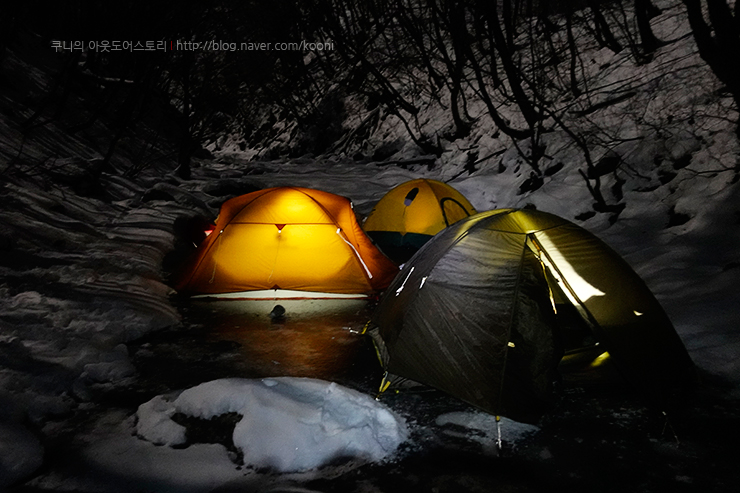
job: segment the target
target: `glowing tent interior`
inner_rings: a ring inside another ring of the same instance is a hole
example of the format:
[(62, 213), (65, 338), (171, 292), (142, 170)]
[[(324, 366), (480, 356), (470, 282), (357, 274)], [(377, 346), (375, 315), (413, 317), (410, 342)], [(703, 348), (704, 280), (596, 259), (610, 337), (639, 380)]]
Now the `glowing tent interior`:
[(273, 299), (288, 298), (360, 298), (373, 295), (387, 286), (398, 271), (397, 267), (377, 249), (362, 231), (348, 199), (328, 192), (298, 187), (281, 187), (262, 190), (228, 200), (222, 205), (215, 229), (198, 248), (193, 256), (176, 275), (174, 285), (179, 293), (212, 297), (249, 299), (267, 296)]
[[(447, 228), (423, 246), (384, 293), (372, 317), (371, 332), (388, 373), (438, 388), (490, 413), (525, 422), (536, 422), (551, 406), (553, 386), (562, 356), (593, 348), (602, 360), (608, 357), (629, 384), (658, 401), (693, 378), (693, 362), (663, 309), (643, 281), (617, 253), (584, 229), (557, 216), (533, 210), (498, 210), (476, 214)], [(559, 320), (569, 307), (581, 320), (581, 331), (567, 328)]]

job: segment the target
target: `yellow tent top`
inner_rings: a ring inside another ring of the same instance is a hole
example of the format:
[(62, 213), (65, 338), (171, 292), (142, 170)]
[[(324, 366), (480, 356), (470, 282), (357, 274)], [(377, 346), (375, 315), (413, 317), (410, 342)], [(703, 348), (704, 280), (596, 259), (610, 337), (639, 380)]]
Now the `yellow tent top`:
[(377, 249), (362, 231), (348, 199), (331, 193), (306, 188), (281, 187), (262, 190), (228, 200), (222, 206), (214, 231), (199, 247), (194, 256), (176, 276), (175, 288), (182, 293), (193, 294), (229, 293), (264, 290), (293, 290), (319, 293), (372, 294), (386, 287), (398, 271), (397, 267)]
[(404, 262), (434, 235), (451, 224), (476, 213), (475, 209), (463, 195), (448, 184), (436, 180), (426, 179), (416, 179), (401, 184), (392, 189), (377, 203), (363, 224), (363, 229), (386, 254), (398, 263)]

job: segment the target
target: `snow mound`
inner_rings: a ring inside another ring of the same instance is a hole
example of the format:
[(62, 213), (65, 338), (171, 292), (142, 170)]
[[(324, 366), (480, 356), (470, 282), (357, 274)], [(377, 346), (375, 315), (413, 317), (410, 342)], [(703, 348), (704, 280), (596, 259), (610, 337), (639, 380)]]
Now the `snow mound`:
[(170, 418), (177, 412), (197, 418), (209, 419), (225, 413), (239, 413), (242, 417), (235, 427), (232, 442), (243, 454), (244, 463), (259, 468), (268, 468), (283, 472), (298, 472), (321, 467), (338, 458), (348, 457), (371, 461), (379, 461), (390, 455), (409, 435), (404, 420), (367, 395), (331, 382), (307, 378), (280, 377), (257, 380), (247, 379), (224, 379), (207, 382), (184, 391), (173, 401), (160, 395), (140, 406), (137, 413), (137, 435), (156, 444), (179, 445), (184, 443), (184, 429)]

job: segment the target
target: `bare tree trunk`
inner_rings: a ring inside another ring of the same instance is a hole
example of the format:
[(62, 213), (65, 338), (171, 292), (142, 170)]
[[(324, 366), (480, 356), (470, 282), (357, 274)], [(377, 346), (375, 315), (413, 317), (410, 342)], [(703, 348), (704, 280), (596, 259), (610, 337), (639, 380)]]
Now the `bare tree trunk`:
[(570, 88), (573, 95), (577, 97), (580, 96), (582, 92), (578, 86), (578, 81), (576, 72), (578, 61), (578, 49), (575, 40), (572, 27), (572, 12), (570, 7), (566, 5), (566, 21), (567, 39), (570, 55), (569, 75), (570, 81)]
[[(721, 82), (725, 84), (734, 99), (736, 109), (740, 111), (740, 23), (738, 1), (733, 12), (724, 0), (707, 0), (708, 11), (711, 25), (706, 22), (702, 10), (702, 0), (682, 0), (687, 9), (688, 19), (701, 57), (709, 66)], [(740, 121), (736, 132), (740, 135)]]
[(598, 42), (611, 49), (615, 53), (619, 53), (622, 49), (622, 47), (612, 32), (610, 27), (603, 14), (599, 8), (598, 3), (594, 0), (587, 0), (587, 3), (594, 17), (595, 30), (594, 31)]
[[(496, 126), (505, 134), (514, 139), (524, 139), (530, 137), (533, 133), (532, 128), (522, 129), (513, 128), (503, 118), (496, 107), (489, 91), (489, 84), (493, 92), (502, 86), (502, 81), (498, 74), (497, 61), (494, 50), (495, 42), (491, 33), (491, 29), (486, 27), (488, 23), (482, 12), (482, 7), (478, 6), (473, 13), (476, 42), (478, 53), (474, 52), (470, 43), (466, 44), (467, 57), (474, 72), (477, 86), (477, 93), (484, 103), (491, 118)], [(485, 72), (483, 61), (479, 60), (478, 56), (482, 57), (487, 51), (490, 62), (490, 70)]]
[(450, 96), (451, 102), (451, 111), (456, 130), (455, 136), (461, 138), (469, 134), (471, 127), (468, 117), (463, 118), (460, 113), (459, 104), (459, 100), (463, 92), (462, 85), (462, 80), (464, 75), (463, 71), (466, 59), (465, 52), (465, 47), (468, 43), (468, 33), (465, 21), (465, 12), (462, 5), (458, 2), (453, 1), (448, 7), (450, 40), (452, 44), (455, 57), (454, 61), (450, 60), (449, 65), (451, 88)]
[(650, 0), (635, 0), (634, 4), (636, 20), (640, 37), (642, 42), (642, 54), (649, 58), (662, 43), (654, 34), (650, 25), (650, 19), (656, 15), (657, 8), (652, 4)]
[(492, 32), (496, 51), (506, 74), (509, 85), (515, 100), (530, 128), (534, 128), (537, 124), (540, 117), (534, 106), (524, 90), (521, 77), (513, 58), (513, 54), (502, 30), (499, 16), (497, 11), (495, 2), (490, 3), (485, 0), (481, 0), (478, 5), (482, 8), (483, 14), (485, 15), (489, 28)]

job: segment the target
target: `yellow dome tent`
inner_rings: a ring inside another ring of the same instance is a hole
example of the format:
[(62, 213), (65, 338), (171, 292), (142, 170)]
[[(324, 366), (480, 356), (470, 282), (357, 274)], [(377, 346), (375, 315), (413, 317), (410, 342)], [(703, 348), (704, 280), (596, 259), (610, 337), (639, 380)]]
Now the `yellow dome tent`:
[(398, 271), (397, 267), (377, 249), (362, 231), (348, 199), (331, 193), (305, 188), (281, 187), (262, 190), (228, 200), (223, 204), (213, 232), (198, 248), (194, 255), (175, 278), (174, 287), (179, 292), (191, 295), (223, 295), (215, 297), (250, 299), (268, 291), (273, 299), (283, 296), (289, 298), (356, 297), (372, 295), (386, 287)]
[(475, 209), (462, 194), (446, 183), (429, 179), (416, 179), (398, 185), (381, 198), (368, 216), (363, 225), (363, 229), (383, 252), (399, 264), (405, 262), (425, 243), (438, 232), (461, 219), (476, 213)]
[[(492, 414), (505, 416), (519, 421), (536, 422), (552, 402), (552, 385), (564, 351), (566, 357), (590, 348), (594, 363), (608, 359), (630, 384), (662, 406), (674, 390), (693, 381), (694, 365), (666, 313), (644, 282), (619, 255), (587, 230), (554, 215), (534, 210), (505, 210), (480, 213), (453, 225), (436, 235), (411, 259), (387, 289), (373, 315), (371, 334), (377, 343), (387, 372), (443, 390)], [(581, 318), (581, 327), (576, 330), (560, 317), (568, 315), (567, 307)]]

